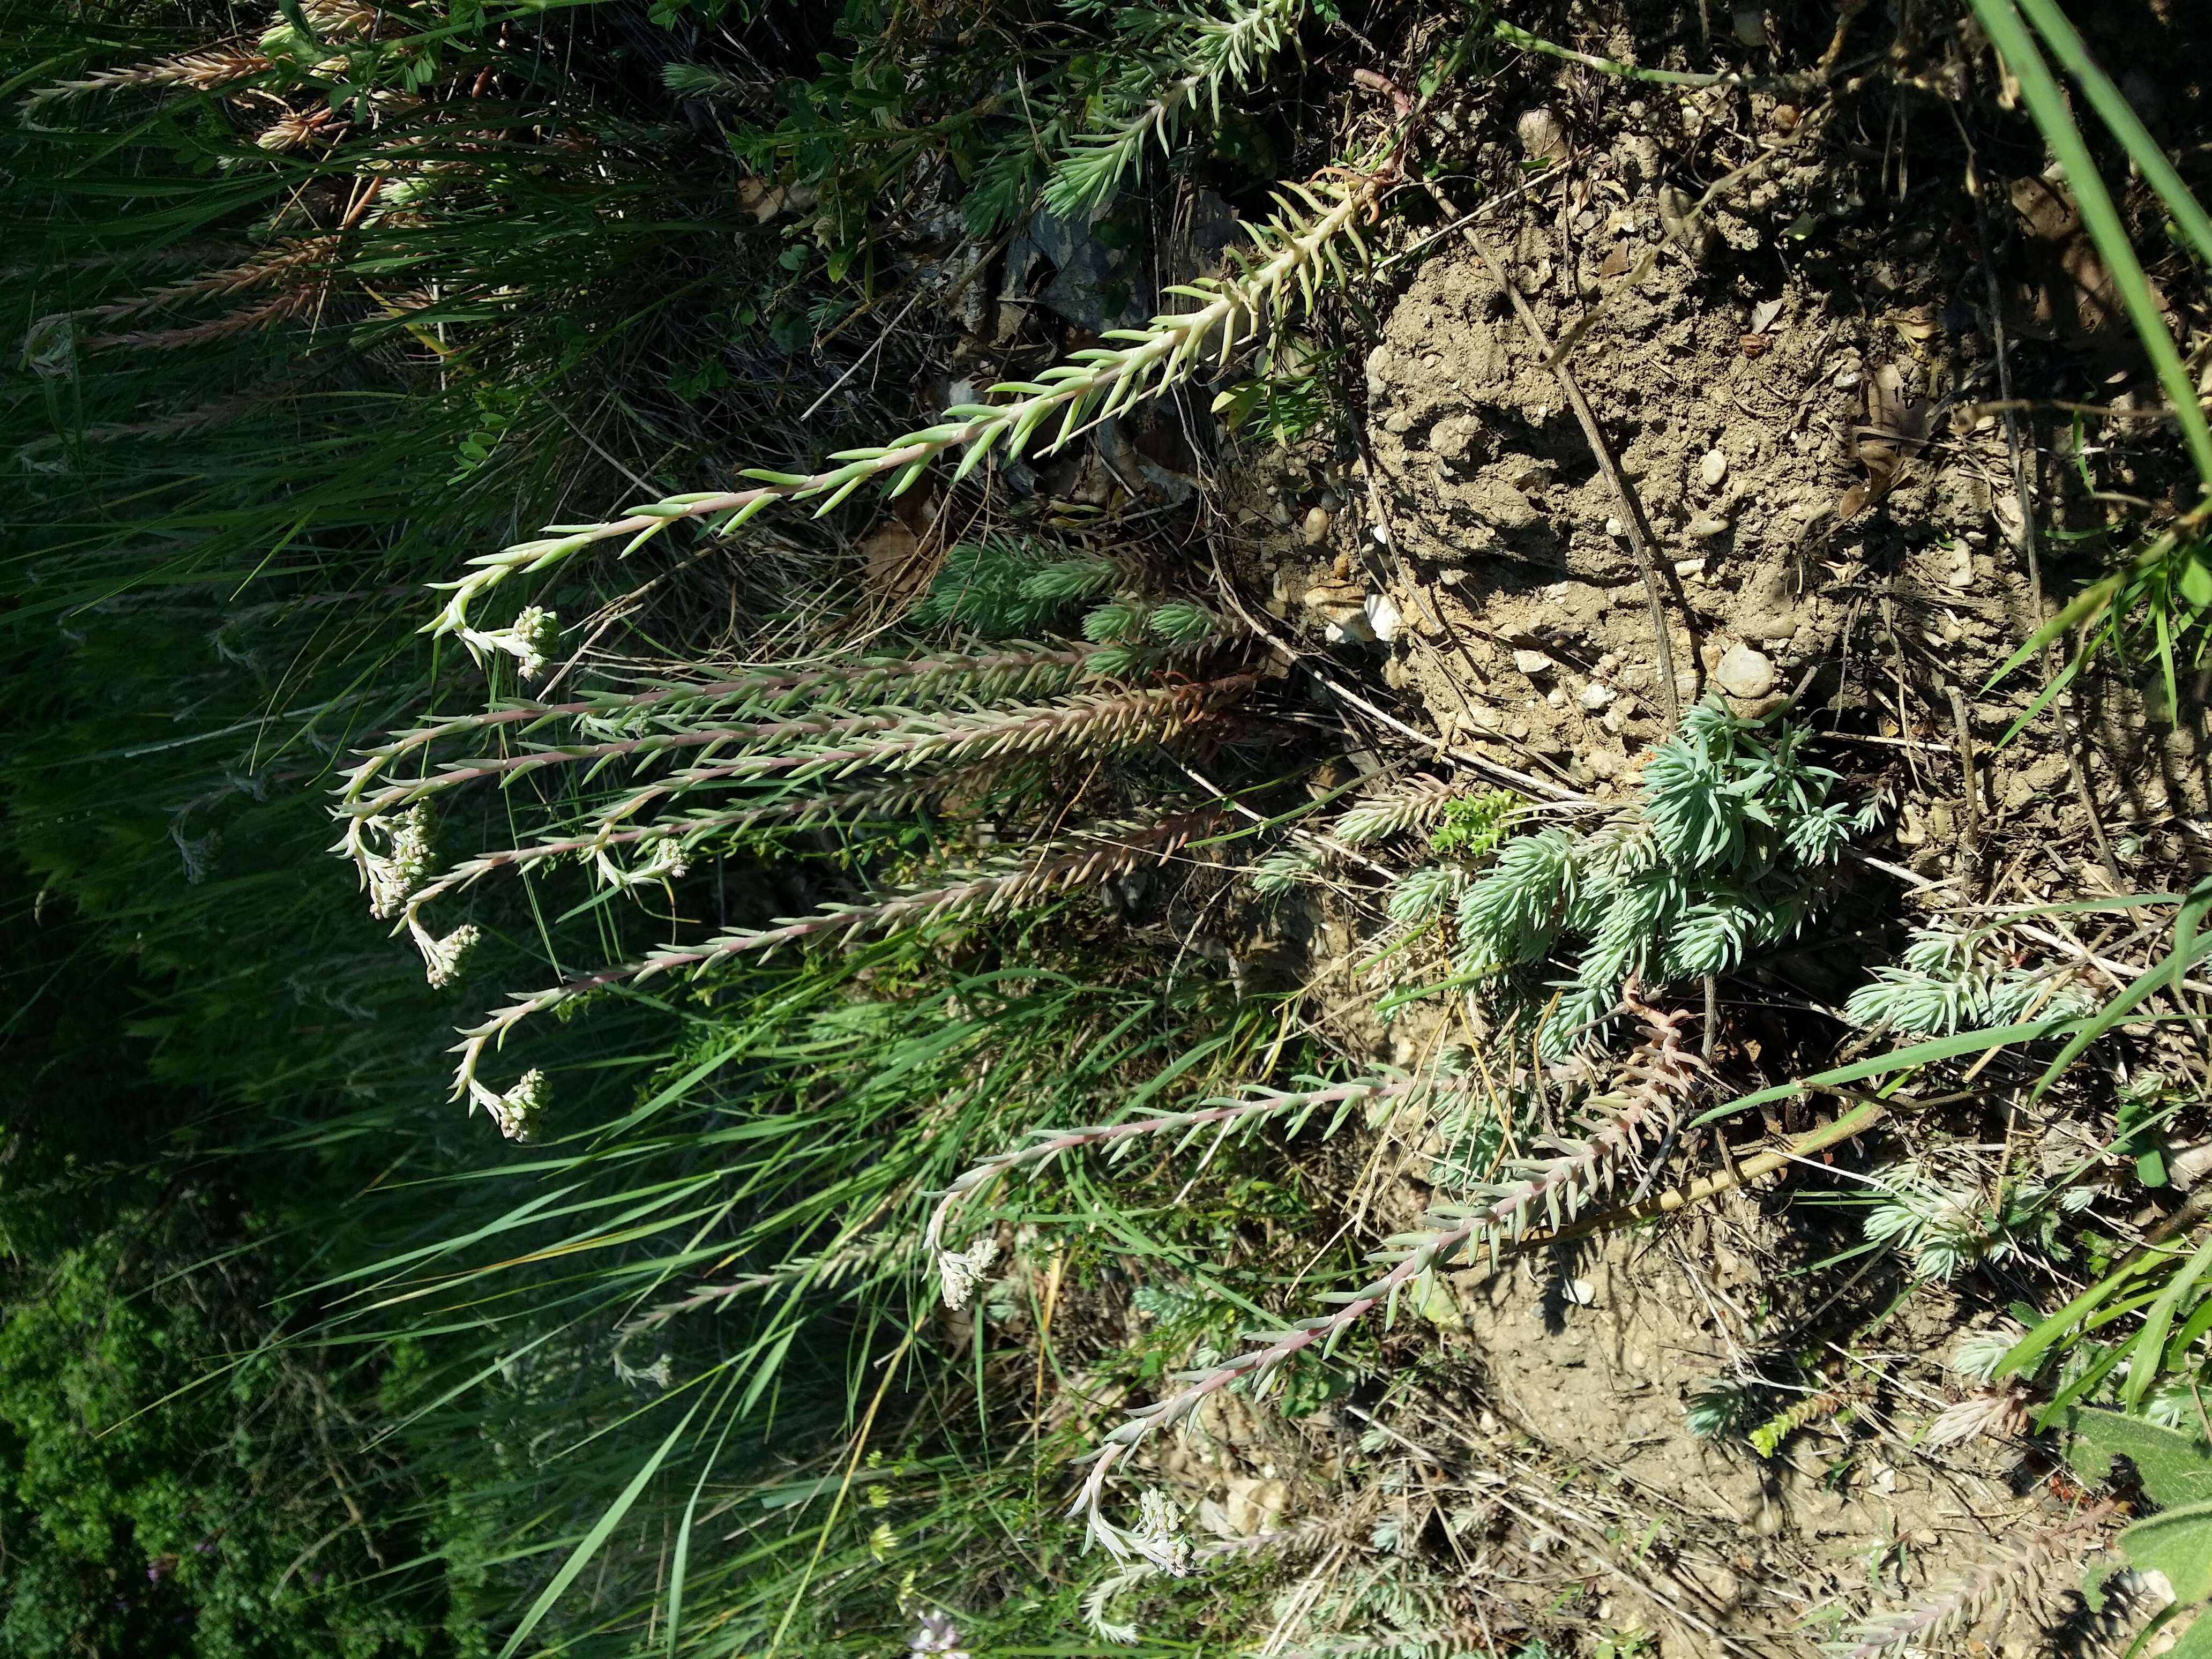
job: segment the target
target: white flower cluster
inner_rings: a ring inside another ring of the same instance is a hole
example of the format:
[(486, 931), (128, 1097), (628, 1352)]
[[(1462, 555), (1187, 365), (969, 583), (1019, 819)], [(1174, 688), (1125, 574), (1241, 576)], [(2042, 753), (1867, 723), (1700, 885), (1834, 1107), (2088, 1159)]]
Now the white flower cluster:
[(971, 1656), (960, 1644), (960, 1635), (956, 1623), (951, 1615), (942, 1611), (934, 1611), (920, 1615), (920, 1628), (908, 1640), (909, 1651), (917, 1655), (938, 1656), (938, 1659), (971, 1659)]
[(544, 673), (551, 653), (557, 648), (561, 629), (556, 613), (533, 605), (525, 608), (507, 628), (490, 630), (463, 629), (459, 637), (480, 662), (483, 650), (497, 651), (516, 658), (518, 676), (527, 682)]
[(1147, 1489), (1139, 1496), (1138, 1524), (1126, 1535), (1139, 1554), (1164, 1571), (1179, 1577), (1187, 1575), (1193, 1566), (1194, 1553), (1189, 1539), (1182, 1532), (1182, 1516), (1170, 1499), (1158, 1489)]
[(360, 858), (369, 890), (371, 915), (379, 920), (398, 915), (414, 890), (429, 872), (431, 861), (430, 826), (427, 803), (416, 802), (395, 824), (372, 818), (363, 828), (373, 833), (380, 832), (386, 841), (386, 850), (380, 854), (368, 849), (364, 840)]
[(425, 958), (427, 981), (433, 988), (444, 988), (457, 981), (468, 955), (481, 940), (481, 929), (475, 923), (463, 924), (442, 938), (434, 938), (418, 927), (415, 936)]
[(948, 1309), (957, 1312), (965, 1307), (1000, 1252), (996, 1242), (987, 1236), (976, 1241), (966, 1252), (943, 1252), (938, 1259), (944, 1303)]
[(593, 864), (598, 878), (611, 887), (629, 889), (680, 879), (688, 872), (688, 860), (679, 837), (672, 836), (655, 842), (633, 867), (625, 870), (602, 848), (586, 849), (579, 856)]
[(506, 1139), (526, 1145), (535, 1140), (549, 1092), (545, 1075), (540, 1068), (532, 1067), (504, 1094), (495, 1094), (486, 1089), (478, 1096)]

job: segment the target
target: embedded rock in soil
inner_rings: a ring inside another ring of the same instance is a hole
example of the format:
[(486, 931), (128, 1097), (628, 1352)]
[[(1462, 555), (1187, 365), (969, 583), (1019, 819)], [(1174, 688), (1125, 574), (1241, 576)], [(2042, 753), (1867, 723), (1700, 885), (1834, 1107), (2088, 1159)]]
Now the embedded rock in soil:
[(1715, 686), (1729, 696), (1749, 700), (1765, 697), (1774, 689), (1778, 675), (1774, 663), (1761, 653), (1739, 641), (1727, 648), (1714, 669), (1712, 677)]

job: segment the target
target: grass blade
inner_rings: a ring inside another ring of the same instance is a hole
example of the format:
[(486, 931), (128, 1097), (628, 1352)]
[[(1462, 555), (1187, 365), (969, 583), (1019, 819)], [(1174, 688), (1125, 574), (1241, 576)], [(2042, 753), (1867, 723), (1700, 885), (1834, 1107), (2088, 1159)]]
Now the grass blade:
[(2022, 100), (2062, 167), (2091, 239), (2119, 291), (2166, 394), (2202, 480), (2212, 488), (2212, 435), (2189, 375), (2118, 212), (2071, 117), (2061, 89), (2011, 0), (1973, 0), (1975, 12), (2019, 83)]
[(638, 1470), (626, 1487), (577, 1547), (555, 1577), (540, 1594), (501, 1651), (500, 1659), (510, 1659), (611, 1534), (680, 1440), (704, 1401), (697, 1402)]
[(2096, 112), (2127, 150), (2130, 159), (2172, 213), (2176, 225), (2199, 258), (2212, 265), (2212, 222), (2123, 94), (2092, 58), (2084, 42), (2054, 0), (2016, 0), (2019, 6), (2047, 43), (2056, 58), (2080, 84)]
[(1734, 1099), (1700, 1115), (1689, 1127), (1699, 1127), (1753, 1106), (1786, 1098), (1807, 1090), (1842, 1085), (2071, 1030), (2084, 1023), (2075, 1018), (2027, 1022), (1923, 1041), (1805, 1079), (1773, 1085)]
[(2161, 1370), (2167, 1334), (2183, 1298), (2212, 1263), (2212, 1237), (2207, 1239), (2157, 1299), (2146, 1316), (2144, 1326), (2133, 1346), (2129, 1376), (2124, 1393), (2129, 1411), (2138, 1412)]

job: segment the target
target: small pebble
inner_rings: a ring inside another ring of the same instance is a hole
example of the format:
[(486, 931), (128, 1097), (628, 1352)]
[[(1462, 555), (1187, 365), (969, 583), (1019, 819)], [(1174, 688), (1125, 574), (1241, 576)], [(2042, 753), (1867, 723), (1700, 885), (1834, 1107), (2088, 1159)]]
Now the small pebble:
[(1691, 539), (1701, 541), (1710, 540), (1727, 532), (1730, 527), (1729, 521), (1725, 518), (1712, 514), (1701, 514), (1693, 517), (1686, 527), (1686, 533)]
[(1707, 488), (1718, 488), (1726, 477), (1729, 465), (1726, 455), (1718, 447), (1706, 452), (1700, 463), (1700, 474)]
[(1516, 649), (1513, 654), (1514, 665), (1522, 674), (1532, 678), (1551, 672), (1553, 668), (1552, 659), (1543, 652), (1528, 649)]
[(1606, 524), (1606, 532), (1610, 537), (1617, 538), (1623, 537), (1626, 532), (1626, 526), (1621, 520), (1616, 516), (1608, 518)]
[(1580, 705), (1585, 710), (1594, 712), (1602, 709), (1613, 700), (1616, 694), (1609, 686), (1594, 683), (1585, 687), (1579, 697)]
[(1713, 671), (1713, 683), (1727, 695), (1748, 700), (1766, 696), (1774, 688), (1777, 678), (1776, 666), (1768, 656), (1740, 641), (1729, 647)]
[(1364, 608), (1367, 622), (1375, 639), (1385, 644), (1393, 641), (1402, 626), (1403, 617), (1399, 607), (1387, 594), (1377, 594), (1368, 598)]
[(1306, 511), (1301, 525), (1301, 532), (1304, 541), (1309, 544), (1317, 544), (1327, 539), (1332, 522), (1332, 515), (1326, 507), (1316, 506)]
[(1706, 561), (1702, 558), (1675, 562), (1674, 570), (1678, 578), (1687, 580), (1702, 576), (1706, 568)]

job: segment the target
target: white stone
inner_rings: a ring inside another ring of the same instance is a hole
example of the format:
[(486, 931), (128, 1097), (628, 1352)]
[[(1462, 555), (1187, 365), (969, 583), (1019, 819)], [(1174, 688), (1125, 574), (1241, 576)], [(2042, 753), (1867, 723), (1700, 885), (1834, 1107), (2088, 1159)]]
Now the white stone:
[(1706, 452), (1700, 463), (1700, 475), (1707, 488), (1718, 488), (1724, 480), (1728, 471), (1728, 459), (1722, 450), (1716, 448)]
[(1364, 608), (1366, 620), (1374, 639), (1387, 644), (1395, 640), (1402, 626), (1403, 616), (1396, 604), (1387, 594), (1376, 594), (1368, 598)]
[(1585, 710), (1594, 712), (1602, 709), (1613, 700), (1616, 694), (1609, 686), (1594, 682), (1584, 688), (1579, 697), (1580, 706)]
[(1301, 526), (1302, 538), (1307, 544), (1316, 544), (1327, 539), (1331, 526), (1332, 516), (1328, 510), (1316, 505), (1304, 514)]
[(1522, 674), (1532, 678), (1551, 672), (1553, 665), (1550, 658), (1543, 652), (1527, 649), (1516, 649), (1513, 654), (1514, 665)]
[(1712, 672), (1714, 684), (1727, 695), (1747, 700), (1766, 696), (1773, 689), (1778, 677), (1775, 665), (1766, 655), (1740, 641), (1729, 647)]

